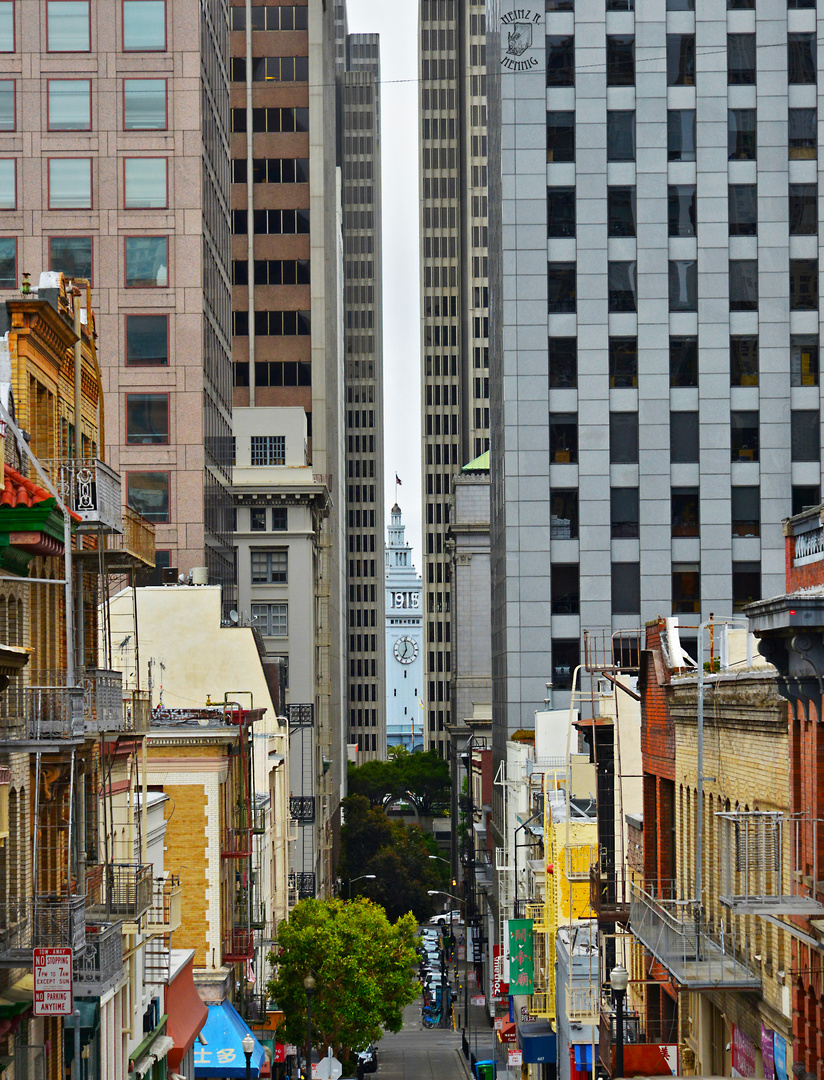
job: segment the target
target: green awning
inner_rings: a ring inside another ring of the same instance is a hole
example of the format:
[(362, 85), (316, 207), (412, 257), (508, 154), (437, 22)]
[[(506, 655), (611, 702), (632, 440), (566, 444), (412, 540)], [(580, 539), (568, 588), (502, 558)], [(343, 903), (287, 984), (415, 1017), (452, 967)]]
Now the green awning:
[(33, 977), (30, 973), (20, 979), (0, 994), (0, 1019), (10, 1019), (20, 1015), (32, 1006), (33, 998)]

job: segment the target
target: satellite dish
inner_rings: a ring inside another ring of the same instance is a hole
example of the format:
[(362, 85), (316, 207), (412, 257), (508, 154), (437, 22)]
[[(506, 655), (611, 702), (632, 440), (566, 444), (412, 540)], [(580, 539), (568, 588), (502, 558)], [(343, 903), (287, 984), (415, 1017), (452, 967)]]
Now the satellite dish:
[(236, 609), (232, 609), (229, 614), (229, 617), (233, 624), (238, 624), (239, 620), (239, 615)]

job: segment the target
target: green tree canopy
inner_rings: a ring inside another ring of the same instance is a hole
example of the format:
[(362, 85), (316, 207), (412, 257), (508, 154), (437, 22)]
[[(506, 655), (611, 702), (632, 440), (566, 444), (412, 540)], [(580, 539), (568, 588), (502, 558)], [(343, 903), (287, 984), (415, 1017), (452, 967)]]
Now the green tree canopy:
[(278, 1037), (304, 1047), (307, 1033), (307, 1003), (303, 980), (310, 973), (317, 982), (311, 1005), (313, 1045), (322, 1057), (329, 1045), (338, 1059), (349, 1063), (354, 1051), (380, 1038), (384, 1030), (400, 1031), (404, 1007), (415, 999), (419, 988), (411, 970), (416, 959), (414, 948), (416, 921), (410, 913), (391, 925), (383, 909), (363, 897), (349, 903), (339, 900), (302, 900), (278, 929), (278, 945), (268, 958), (276, 967), (276, 976), (267, 988), (286, 1015)]
[(431, 815), (438, 804), (448, 804), (451, 778), (448, 762), (440, 758), (435, 750), (422, 753), (394, 752), (389, 761), (369, 761), (360, 766), (350, 764), (348, 770), (348, 790), (350, 795), (361, 795), (369, 799), (373, 806), (385, 805), (391, 799), (404, 798), (409, 799), (421, 815)]

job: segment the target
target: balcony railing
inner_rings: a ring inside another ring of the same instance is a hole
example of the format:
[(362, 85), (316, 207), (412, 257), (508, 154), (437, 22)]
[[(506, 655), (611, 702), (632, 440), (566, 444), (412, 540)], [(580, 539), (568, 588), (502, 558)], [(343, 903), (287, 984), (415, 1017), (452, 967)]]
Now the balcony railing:
[(37, 740), (74, 739), (82, 739), (84, 735), (84, 712), (83, 707), (84, 693), (81, 687), (56, 686), (28, 686), (24, 692), (25, 724), (25, 733), (21, 733), (25, 738)]
[(88, 669), (80, 675), (84, 689), (84, 718), (87, 732), (95, 733), (122, 731), (126, 729), (126, 714), (123, 706), (122, 685), (122, 672), (102, 669)]
[(138, 560), (148, 567), (155, 567), (155, 526), (127, 505), (123, 510), (123, 533), (107, 536), (104, 547), (107, 552), (122, 552), (124, 556)]
[(581, 1023), (597, 1024), (600, 1012), (600, 996), (599, 987), (594, 983), (581, 986), (572, 985), (566, 990), (565, 999), (566, 1013), (569, 1019)]
[(549, 926), (547, 920), (547, 908), (545, 904), (541, 903), (528, 902), (524, 904), (524, 913), (522, 917), (533, 920), (533, 932), (542, 933), (549, 931)]
[(599, 849), (597, 845), (585, 844), (572, 844), (565, 849), (566, 876), (568, 881), (589, 881), (591, 868), (598, 860)]
[(129, 923), (137, 922), (152, 904), (152, 866), (136, 864), (109, 864), (104, 867), (99, 895), (92, 907), (96, 913), (120, 918)]
[(314, 872), (294, 872), (289, 875), (288, 882), (288, 888), (296, 890), (298, 896), (298, 900), (314, 897), (316, 885)]
[(94, 531), (101, 529), (107, 532), (121, 533), (123, 529), (123, 517), (121, 501), (121, 479), (119, 475), (98, 459), (64, 458), (41, 460), (41, 465), (66, 505), (83, 519), (79, 529)]
[(761, 981), (738, 957), (734, 923), (718, 941), (710, 934), (696, 901), (692, 899), (673, 899), (677, 894), (671, 882), (661, 882), (656, 885), (654, 894), (633, 883), (631, 889), (630, 921), (633, 934), (671, 974), (680, 985), (690, 990), (723, 988), (758, 989)]
[(254, 955), (254, 935), (253, 930), (236, 928), (227, 935), (223, 943), (222, 956), (224, 962), (236, 962), (251, 959)]
[(140, 691), (135, 690), (123, 693), (123, 707), (126, 720), (126, 730), (139, 734), (149, 732), (151, 724), (151, 711), (150, 700), (148, 691)]
[(315, 798), (312, 796), (290, 796), (289, 811), (290, 817), (295, 820), (301, 823), (310, 823), (315, 821)]
[(122, 921), (107, 924), (87, 926), (84, 946), (75, 952), (74, 961), (74, 994), (84, 996), (100, 996), (113, 987), (123, 973)]
[(76, 950), (82, 947), (85, 936), (85, 899), (81, 897), (57, 897), (50, 895), (39, 895), (22, 901), (0, 904), (0, 959), (6, 962), (15, 961), (24, 966), (30, 965), (32, 960), (32, 949), (36, 947), (69, 947)]
[(629, 899), (629, 883), (623, 868), (618, 869), (613, 877), (601, 875), (599, 866), (593, 865), (590, 872), (590, 905), (598, 920), (605, 923), (616, 922), (626, 923), (629, 919), (630, 904)]
[(152, 901), (147, 920), (146, 932), (150, 934), (166, 934), (171, 933), (178, 929), (181, 924), (181, 894), (182, 890), (179, 877), (175, 875), (170, 875), (166, 877), (155, 878), (153, 882)]

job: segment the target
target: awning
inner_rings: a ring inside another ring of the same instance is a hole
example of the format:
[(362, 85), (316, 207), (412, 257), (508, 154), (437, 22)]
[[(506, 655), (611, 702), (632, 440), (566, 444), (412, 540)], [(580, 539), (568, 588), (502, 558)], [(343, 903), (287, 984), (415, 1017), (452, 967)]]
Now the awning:
[(168, 1054), (169, 1069), (173, 1071), (180, 1068), (183, 1058), (192, 1045), (208, 1018), (208, 1008), (198, 994), (193, 981), (193, 956), (181, 968), (177, 975), (168, 986), (166, 996), (166, 1009), (168, 1014), (166, 1033), (173, 1039), (173, 1045)]
[(505, 1021), (500, 1029), (497, 1033), (499, 1041), (502, 1043), (509, 1043), (514, 1044), (516, 1040), (516, 1026), (514, 1022)]
[(248, 1033), (254, 1038), (254, 1048), (251, 1059), (251, 1078), (258, 1078), (264, 1058), (263, 1048), (241, 1016), (227, 1000), (220, 1004), (208, 1006), (208, 1017), (201, 1034), (205, 1043), (197, 1042), (194, 1051), (195, 1074), (196, 1080), (215, 1078), (222, 1080), (246, 1080), (246, 1061), (242, 1046), (242, 1040)]
[(526, 1025), (518, 1029), (518, 1046), (523, 1051), (523, 1064), (552, 1063), (556, 1062), (557, 1052), (556, 1048), (557, 1038), (549, 1023), (536, 1022), (536, 1023)]
[(144, 1054), (134, 1063), (132, 1075), (141, 1078), (147, 1074), (156, 1062), (165, 1058), (174, 1044), (172, 1039), (166, 1035), (158, 1035), (152, 1042)]
[(9, 1019), (19, 1015), (31, 1007), (33, 1000), (33, 974), (27, 974), (5, 990), (0, 997), (0, 1019)]
[(593, 1048), (591, 1044), (576, 1044), (574, 1047), (574, 1057), (576, 1069), (580, 1070), (585, 1069), (591, 1071), (592, 1067), (592, 1054)]

